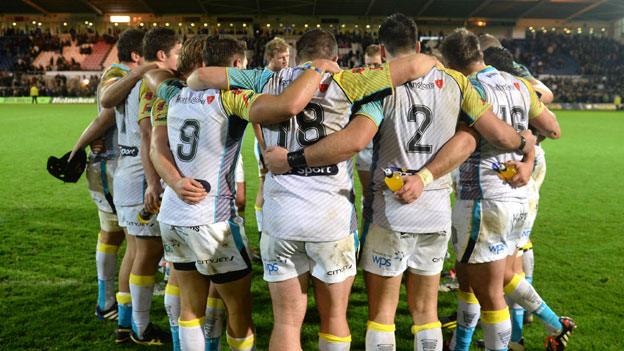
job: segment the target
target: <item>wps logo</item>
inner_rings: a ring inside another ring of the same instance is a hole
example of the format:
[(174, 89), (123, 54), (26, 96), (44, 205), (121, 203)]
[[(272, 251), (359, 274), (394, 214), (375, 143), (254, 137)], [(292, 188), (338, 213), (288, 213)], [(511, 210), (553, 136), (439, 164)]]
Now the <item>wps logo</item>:
[(269, 275), (275, 273), (276, 273), (279, 271), (279, 267), (277, 264), (273, 263), (268, 263), (266, 264), (265, 265), (265, 271), (268, 272)]
[(490, 245), (489, 248), (490, 252), (497, 254), (497, 255), (506, 250), (506, 245), (503, 243), (497, 243), (499, 244)]
[(379, 266), (380, 268), (385, 267), (390, 267), (391, 265), (391, 260), (388, 258), (381, 256), (373, 255), (372, 259), (373, 263)]

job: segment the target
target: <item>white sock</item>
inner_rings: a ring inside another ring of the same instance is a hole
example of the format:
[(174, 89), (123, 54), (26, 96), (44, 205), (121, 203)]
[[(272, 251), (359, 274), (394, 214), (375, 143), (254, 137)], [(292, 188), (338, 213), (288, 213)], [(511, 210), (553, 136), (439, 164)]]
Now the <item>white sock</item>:
[(414, 336), (414, 351), (442, 351), (443, 345), (441, 326), (441, 324), (439, 321), (420, 325), (412, 325), (412, 333)]
[(372, 321), (368, 321), (367, 326), (365, 346), (366, 346), (366, 351), (395, 351), (396, 349), (395, 330), (396, 328), (394, 324), (383, 324)]
[(476, 297), (473, 293), (469, 293), (459, 290), (458, 295), (457, 320), (457, 327), (454, 332), (449, 345), (450, 350), (457, 351), (469, 351), (472, 340), (472, 336), (477, 325), (480, 315), (480, 305)]
[(511, 322), (508, 308), (503, 308), (505, 309), (494, 311), (481, 311), (481, 323), (483, 331), (485, 347), (487, 351), (493, 350), (491, 351), (507, 350), (511, 334)]
[(263, 208), (261, 207), (255, 206), (255, 214), (257, 225), (258, 231), (261, 232), (262, 232), (263, 224)]
[(150, 313), (153, 291), (155, 280), (155, 276), (142, 276), (130, 274), (129, 285), (132, 298), (132, 324), (133, 330), (139, 338), (143, 338), (143, 333), (149, 324), (150, 322)]
[(182, 351), (205, 351), (205, 338), (202, 327), (204, 323), (203, 318), (195, 319), (194, 320), (186, 321), (179, 320), (178, 323), (179, 327), (180, 345)]
[(240, 338), (234, 338), (227, 334), (227, 342), (230, 347), (231, 351), (250, 351), (255, 350), (255, 338), (253, 334), (246, 337)]
[(180, 307), (179, 288), (176, 286), (168, 283), (165, 289), (164, 304), (167, 314), (171, 331), (173, 351), (180, 351), (179, 329), (178, 320), (180, 316)]
[(96, 250), (96, 265), (98, 281), (98, 307), (103, 311), (110, 309), (115, 304), (115, 280), (117, 253), (119, 246), (105, 244), (99, 241), (100, 237), (99, 235)]
[(529, 312), (535, 314), (544, 324), (546, 328), (551, 335), (557, 335), (561, 330), (562, 326), (559, 320), (559, 316), (552, 311), (548, 305), (543, 300), (532, 285), (524, 278), (520, 275), (516, 274), (508, 284), (504, 288), (505, 294), (509, 296), (510, 299), (521, 306)]
[(216, 298), (208, 297), (206, 307), (206, 314), (204, 327), (204, 331), (206, 339), (206, 351), (216, 351), (220, 350), (220, 339), (223, 334), (226, 318), (225, 306), (223, 302), (220, 298)]
[(334, 335), (323, 333), (319, 333), (319, 351), (349, 351), (351, 343), (351, 336), (343, 337), (339, 337)]

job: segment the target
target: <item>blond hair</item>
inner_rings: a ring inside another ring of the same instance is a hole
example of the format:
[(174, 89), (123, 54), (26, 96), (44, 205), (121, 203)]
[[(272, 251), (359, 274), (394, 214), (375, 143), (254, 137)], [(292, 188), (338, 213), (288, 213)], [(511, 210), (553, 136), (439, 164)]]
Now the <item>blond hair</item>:
[(269, 60), (279, 53), (287, 51), (290, 47), (288, 43), (284, 39), (280, 37), (276, 37), (271, 40), (265, 45), (265, 57)]

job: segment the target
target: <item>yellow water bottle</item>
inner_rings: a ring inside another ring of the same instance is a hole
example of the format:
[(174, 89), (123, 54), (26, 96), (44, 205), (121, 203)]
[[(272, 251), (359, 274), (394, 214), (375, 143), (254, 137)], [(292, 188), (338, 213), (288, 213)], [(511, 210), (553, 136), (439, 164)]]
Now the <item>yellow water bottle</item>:
[(389, 189), (393, 192), (395, 192), (399, 190), (403, 187), (404, 183), (400, 172), (391, 170), (393, 169), (387, 168), (386, 168), (382, 171), (384, 171), (385, 176), (384, 180)]
[(497, 171), (500, 178), (505, 181), (509, 181), (519, 172), (514, 164), (508, 165), (504, 163), (500, 163), (498, 168)]

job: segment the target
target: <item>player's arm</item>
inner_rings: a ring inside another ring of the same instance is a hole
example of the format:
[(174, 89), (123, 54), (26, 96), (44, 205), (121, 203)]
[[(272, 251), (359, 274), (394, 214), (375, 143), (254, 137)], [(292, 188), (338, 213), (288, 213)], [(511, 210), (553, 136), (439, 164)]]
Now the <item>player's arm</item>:
[(97, 118), (92, 121), (83, 132), (72, 149), (69, 159), (70, 161), (78, 150), (85, 149), (85, 147), (103, 136), (108, 129), (115, 125), (115, 114), (114, 109), (109, 109), (104, 108), (100, 112)]
[[(302, 111), (312, 98), (316, 92), (318, 88), (325, 71), (315, 67), (309, 66), (307, 70), (294, 81), (279, 95), (273, 96), (268, 94), (264, 94), (258, 97), (251, 107), (249, 115), (249, 120), (254, 123), (269, 124), (273, 124), (285, 121)], [(332, 62), (333, 66), (327, 67), (335, 72), (339, 71), (338, 65)]]
[(561, 135), (561, 129), (555, 116), (543, 103), (538, 97), (531, 84), (531, 83), (523, 79), (520, 79), (528, 88), (530, 95), (530, 104), (528, 113), (529, 115), (529, 124), (538, 130), (540, 135), (552, 139), (558, 139)]
[(383, 118), (383, 111), (380, 101), (374, 101), (363, 106), (345, 128), (335, 133), (330, 134), (317, 142), (303, 149), (291, 152), (281, 147), (275, 147), (268, 150), (265, 155), (265, 161), (270, 171), (275, 174), (287, 173), (292, 167), (318, 167), (338, 163), (352, 158), (354, 154), (364, 149), (374, 137)]
[(514, 70), (513, 74), (526, 80), (529, 82), (538, 94), (541, 101), (547, 104), (552, 102), (554, 98), (553, 92), (543, 83), (533, 76), (526, 66), (523, 65), (516, 62), (513, 62)]
[(423, 54), (413, 54), (393, 60), (389, 63), (389, 68), (393, 86), (398, 86), (410, 81), (420, 78), (427, 74), (434, 67), (440, 64), (436, 58), (432, 56)]
[(427, 185), (434, 180), (446, 175), (464, 162), (476, 148), (479, 138), (478, 134), (474, 130), (463, 123), (459, 123), (457, 130), (453, 137), (447, 141), (443, 147), (438, 152), (433, 159), (415, 175), (403, 177), (404, 184), (402, 188), (395, 192), (396, 196), (405, 203), (410, 203), (419, 198)]
[[(252, 90), (260, 92), (257, 82), (267, 77), (265, 72), (258, 70), (245, 70), (233, 68), (215, 67), (200, 67), (193, 72), (187, 79), (187, 83), (190, 88), (194, 90), (203, 90), (211, 88), (224, 90), (228, 90), (232, 88), (239, 88)], [(334, 61), (322, 59), (312, 60), (311, 65), (322, 71), (335, 73), (339, 71), (338, 65)]]
[[(167, 80), (176, 78), (173, 72), (169, 70), (165, 69), (152, 69), (145, 73), (143, 77), (145, 83), (151, 92), (158, 94), (158, 89), (161, 84)], [(161, 97), (159, 94), (159, 98)]]
[(151, 131), (152, 127), (150, 118), (153, 99), (152, 93), (148, 91), (147, 87), (141, 86), (139, 97), (140, 100), (138, 121), (140, 129), (140, 137), (141, 159), (144, 171), (145, 178), (147, 185), (144, 196), (144, 204), (147, 211), (154, 213), (158, 211), (160, 203), (160, 195), (164, 192), (160, 183), (160, 178), (153, 165), (150, 158)]
[(527, 153), (523, 155), (523, 159), (520, 161), (509, 161), (505, 164), (510, 165), (515, 165), (517, 172), (511, 179), (507, 181), (513, 188), (520, 187), (527, 185), (531, 177), (534, 166), (535, 154), (535, 147)]
[(132, 70), (123, 78), (106, 82), (102, 86), (99, 97), (101, 106), (105, 108), (112, 108), (123, 102), (132, 89), (140, 79), (142, 79), (145, 72), (158, 67), (155, 63), (141, 65)]

